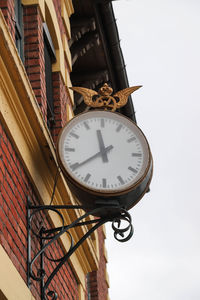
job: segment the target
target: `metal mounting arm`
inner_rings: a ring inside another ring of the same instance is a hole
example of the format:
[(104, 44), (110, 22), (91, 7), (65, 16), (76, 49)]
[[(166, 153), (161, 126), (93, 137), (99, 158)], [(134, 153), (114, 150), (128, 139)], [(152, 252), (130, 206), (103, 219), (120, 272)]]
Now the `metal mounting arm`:
[[(114, 231), (114, 238), (121, 242), (124, 242), (130, 239), (133, 234), (133, 228), (130, 215), (125, 209), (120, 209), (118, 215), (101, 217), (88, 221), (84, 221), (88, 216), (105, 210), (105, 208), (116, 208), (116, 204), (109, 204), (98, 207), (91, 211), (86, 213), (68, 225), (64, 225), (64, 218), (62, 212), (63, 210), (84, 209), (84, 207), (80, 205), (44, 205), (36, 206), (32, 205), (28, 196), (27, 207), (27, 222), (28, 226), (27, 230), (28, 236), (28, 270), (27, 274), (28, 278), (28, 286), (30, 287), (32, 280), (40, 281), (41, 285), (41, 300), (46, 300), (48, 296), (55, 300), (57, 299), (57, 293), (54, 291), (48, 291), (51, 281), (63, 265), (76, 250), (86, 239), (89, 236), (99, 227), (107, 222), (112, 222), (112, 227)], [(64, 232), (68, 234), (70, 238), (71, 244), (68, 251), (63, 257), (54, 259), (47, 256), (47, 251), (51, 245), (57, 241)], [(41, 213), (45, 214), (48, 211), (52, 211), (59, 215), (62, 221), (62, 226), (60, 227), (48, 229), (43, 226), (44, 221), (43, 220), (36, 232), (33, 220), (34, 216)], [(74, 243), (73, 238), (69, 230), (74, 227), (87, 225), (90, 224), (94, 224), (80, 239), (75, 245)], [(51, 261), (57, 263), (54, 269), (47, 279), (45, 281), (45, 276), (47, 276), (44, 263), (44, 257)], [(40, 250), (35, 254), (32, 250), (32, 238), (33, 234), (36, 237), (40, 245)], [(37, 274), (33, 273), (33, 268), (37, 259), (40, 259), (40, 266), (37, 270)], [(127, 222), (128, 224), (125, 228), (121, 228), (121, 221)]]

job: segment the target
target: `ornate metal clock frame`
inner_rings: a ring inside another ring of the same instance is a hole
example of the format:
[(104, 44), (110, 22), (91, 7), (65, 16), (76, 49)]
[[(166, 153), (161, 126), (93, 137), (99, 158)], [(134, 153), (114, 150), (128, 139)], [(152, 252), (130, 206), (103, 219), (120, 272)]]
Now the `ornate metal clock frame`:
[[(41, 283), (41, 299), (45, 300), (50, 296), (53, 300), (57, 299), (57, 291), (49, 290), (49, 286), (52, 280), (62, 266), (85, 240), (89, 236), (99, 227), (107, 222), (111, 222), (115, 239), (121, 242), (129, 241), (133, 234), (133, 228), (130, 214), (118, 204), (120, 203), (114, 199), (107, 201), (100, 201), (96, 203), (96, 207), (90, 211), (87, 211), (83, 205), (52, 205), (56, 187), (59, 172), (58, 170), (55, 180), (51, 201), (50, 205), (42, 205), (36, 206), (31, 203), (29, 197), (27, 197), (27, 207), (28, 241), (28, 286), (30, 286), (33, 279)], [(77, 87), (72, 87), (73, 90), (82, 94), (85, 102), (89, 107), (114, 111), (118, 108), (125, 105), (130, 94), (142, 86), (131, 87), (118, 92), (112, 96), (112, 89), (106, 84), (105, 84), (99, 91), (99, 93), (85, 88)], [(47, 252), (48, 248), (60, 238), (65, 232), (69, 235), (71, 242), (69, 249), (66, 254), (62, 257), (54, 259), (48, 257)], [(38, 231), (34, 230), (33, 221), (35, 215), (42, 214), (44, 218), (47, 217), (48, 211), (53, 211), (59, 216), (62, 222), (62, 226), (57, 228), (46, 228), (41, 225)], [(86, 213), (70, 224), (64, 224), (63, 211), (74, 210), (78, 209), (82, 209), (86, 211)], [(70, 229), (80, 226), (84, 226), (87, 225), (93, 225), (80, 239), (75, 245), (73, 239)], [(48, 278), (46, 268), (44, 264), (44, 257), (56, 263), (56, 266)], [(32, 240), (33, 236), (39, 241), (40, 247), (39, 251), (35, 255), (32, 250)], [(146, 192), (150, 184), (152, 173), (152, 165), (151, 168), (151, 172), (144, 192)], [(96, 215), (100, 217), (87, 221), (86, 218), (91, 215)], [(38, 258), (40, 261), (40, 265), (35, 274), (33, 270), (35, 269)], [(103, 212), (108, 209), (109, 211), (113, 211), (116, 213), (105, 215)]]

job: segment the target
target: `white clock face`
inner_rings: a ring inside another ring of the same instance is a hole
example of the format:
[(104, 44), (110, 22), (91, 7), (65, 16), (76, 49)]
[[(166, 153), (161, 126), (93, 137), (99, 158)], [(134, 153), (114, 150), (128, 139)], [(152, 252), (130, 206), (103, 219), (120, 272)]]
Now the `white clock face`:
[(137, 183), (144, 175), (148, 167), (149, 161), (149, 148), (146, 140), (140, 129), (131, 121), (127, 118), (119, 114), (106, 111), (91, 111), (80, 115), (71, 120), (62, 131), (59, 140), (58, 147), (58, 151), (61, 162), (68, 175), (72, 177), (77, 182), (83, 186), (92, 190), (105, 193), (122, 192)]

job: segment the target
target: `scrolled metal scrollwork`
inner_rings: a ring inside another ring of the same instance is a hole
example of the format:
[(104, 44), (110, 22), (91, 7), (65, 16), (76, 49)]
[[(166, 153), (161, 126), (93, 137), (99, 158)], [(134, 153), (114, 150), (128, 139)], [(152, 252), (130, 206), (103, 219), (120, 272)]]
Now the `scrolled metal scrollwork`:
[[(46, 211), (49, 210), (55, 212), (60, 217), (62, 224), (62, 225), (58, 231), (62, 231), (64, 227), (64, 220), (63, 216), (60, 211), (52, 207), (46, 206), (48, 207), (42, 206), (44, 207), (39, 207), (33, 211), (30, 215), (29, 220), (29, 225), (34, 236), (37, 237), (40, 242), (42, 242), (42, 246), (40, 251), (36, 254), (32, 260), (30, 260), (29, 269), (29, 274), (31, 278), (37, 281), (41, 281), (46, 276), (46, 272), (43, 268), (39, 268), (37, 271), (37, 276), (33, 271), (33, 266), (36, 261), (40, 256), (42, 254), (49, 260), (54, 261), (54, 260), (48, 257), (45, 251), (47, 247), (44, 243), (45, 240), (51, 240), (50, 244), (54, 242), (54, 237), (56, 241), (56, 234), (48, 232), (48, 234), (46, 234), (45, 229), (43, 226), (36, 232), (33, 228), (31, 224), (35, 215), (42, 211)], [(57, 261), (56, 259), (55, 262)]]
[[(62, 223), (62, 227), (61, 228), (65, 227), (64, 226), (64, 219), (62, 214), (56, 209), (52, 207), (48, 206), (46, 207), (40, 207), (32, 212), (30, 216), (30, 217), (29, 221), (31, 225), (31, 223), (34, 216), (41, 211), (49, 210), (54, 212), (59, 215), (60, 218)], [(32, 229), (32, 232), (37, 238), (45, 240), (46, 238), (46, 240), (50, 239), (49, 240), (53, 238), (55, 236), (53, 235), (49, 235), (51, 234), (44, 236), (43, 234), (44, 230), (42, 225), (40, 229), (38, 232), (37, 232)]]
[[(64, 255), (59, 258), (50, 258), (46, 253), (45, 251), (44, 253), (45, 259), (46, 257), (49, 261), (57, 263), (58, 262), (62, 261), (65, 257), (65, 255)], [(70, 238), (70, 245), (68, 251), (69, 251), (73, 248), (74, 244), (74, 241), (72, 236), (70, 232), (68, 231), (66, 231), (66, 232)]]
[[(121, 242), (125, 242), (129, 240), (133, 235), (134, 231), (132, 223), (132, 219), (131, 216), (126, 210), (122, 209), (120, 212), (120, 215), (115, 218), (114, 219), (112, 222), (112, 228), (114, 231), (114, 236), (117, 241)], [(128, 224), (124, 227), (121, 227), (122, 220), (123, 222), (124, 221)], [(115, 225), (117, 222), (117, 226)]]
[[(41, 282), (41, 299), (44, 300), (48, 299), (50, 296), (53, 300), (57, 298), (57, 294), (55, 291), (51, 291), (47, 292), (50, 284), (52, 280), (62, 266), (69, 258), (74, 252), (84, 241), (87, 237), (99, 227), (105, 223), (109, 219), (99, 218), (94, 220), (84, 221), (89, 215), (99, 211), (106, 208), (99, 207), (90, 212), (86, 213), (68, 225), (64, 225), (64, 218), (60, 210), (67, 209), (83, 209), (83, 207), (79, 205), (69, 205), (55, 206), (51, 205), (43, 206), (32, 206), (29, 200), (28, 202), (27, 212), (28, 234), (28, 285), (30, 286), (32, 279)], [(43, 227), (39, 228), (39, 232), (35, 231), (32, 226), (33, 218), (37, 213), (39, 214), (43, 212), (47, 217), (46, 211), (50, 210), (56, 213), (60, 216), (62, 223), (62, 227), (52, 228), (48, 229), (44, 227), (44, 222), (42, 222)], [(47, 255), (47, 250), (53, 243), (57, 242), (60, 237), (64, 232), (68, 234), (70, 238), (71, 244), (66, 254), (61, 257), (57, 258), (52, 258)], [(89, 224), (96, 224), (87, 231), (79, 241), (75, 244), (72, 236), (69, 230), (74, 227), (86, 225)], [(46, 278), (47, 274), (45, 270), (44, 261), (44, 257), (51, 261), (55, 262), (56, 266), (48, 278)], [(36, 254), (31, 252), (31, 234), (33, 234), (38, 240), (40, 244), (40, 249)], [(36, 261), (40, 258), (40, 266), (36, 265)], [(34, 265), (37, 269), (36, 274), (34, 274), (33, 269)]]
[(51, 297), (52, 300), (56, 300), (58, 297), (57, 293), (54, 291), (49, 291), (47, 294), (47, 296)]
[[(112, 227), (114, 231), (114, 235), (115, 239), (121, 242), (124, 242), (130, 239), (133, 234), (133, 228), (130, 214), (124, 209), (120, 209), (117, 204), (98, 204), (96, 208), (89, 212), (87, 212), (68, 225), (64, 225), (64, 218), (61, 210), (80, 209), (84, 209), (84, 207), (80, 205), (57, 205), (35, 206), (31, 205), (30, 201), (28, 201), (27, 213), (28, 233), (28, 285), (30, 286), (32, 280), (41, 281), (41, 300), (47, 300), (50, 296), (52, 300), (56, 300), (58, 296), (56, 292), (52, 290), (48, 291), (51, 281), (63, 265), (83, 242), (99, 227), (107, 222), (112, 222)], [(43, 217), (42, 219), (41, 226), (39, 226), (39, 232), (35, 231), (32, 226), (33, 218), (37, 213), (42, 215), (42, 211), (47, 217), (47, 211), (53, 211), (61, 217), (62, 226), (55, 228), (45, 228), (45, 222)], [(67, 252), (61, 257), (51, 257), (47, 256), (48, 250), (53, 243), (57, 243), (58, 239), (65, 233), (69, 235), (71, 243)], [(68, 231), (72, 228), (79, 226), (84, 226), (87, 225), (93, 225), (75, 244), (71, 233)], [(105, 212), (108, 207), (110, 211), (119, 211), (118, 215), (106, 215), (102, 214), (102, 217), (99, 217), (92, 220), (87, 220), (87, 216), (97, 214), (101, 212)], [(45, 270), (44, 257), (56, 264), (51, 274), (47, 278), (47, 273)], [(31, 248), (31, 233), (38, 239), (40, 246), (38, 252), (33, 254)], [(36, 274), (33, 273), (33, 266), (37, 269)], [(36, 267), (36, 261), (38, 258), (40, 263)], [(122, 226), (124, 222), (128, 223), (124, 226)]]

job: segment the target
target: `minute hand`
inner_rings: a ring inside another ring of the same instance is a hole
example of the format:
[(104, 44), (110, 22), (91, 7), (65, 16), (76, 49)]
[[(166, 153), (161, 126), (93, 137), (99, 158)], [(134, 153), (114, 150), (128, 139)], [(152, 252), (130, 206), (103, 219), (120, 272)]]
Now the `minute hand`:
[[(102, 152), (100, 151), (98, 152), (92, 156), (80, 163), (75, 163), (71, 165), (70, 166), (70, 167), (72, 170), (73, 171), (80, 167), (81, 166), (100, 156), (102, 155)], [(107, 147), (103, 150), (106, 152), (106, 153), (112, 149), (114, 147), (111, 145)]]

